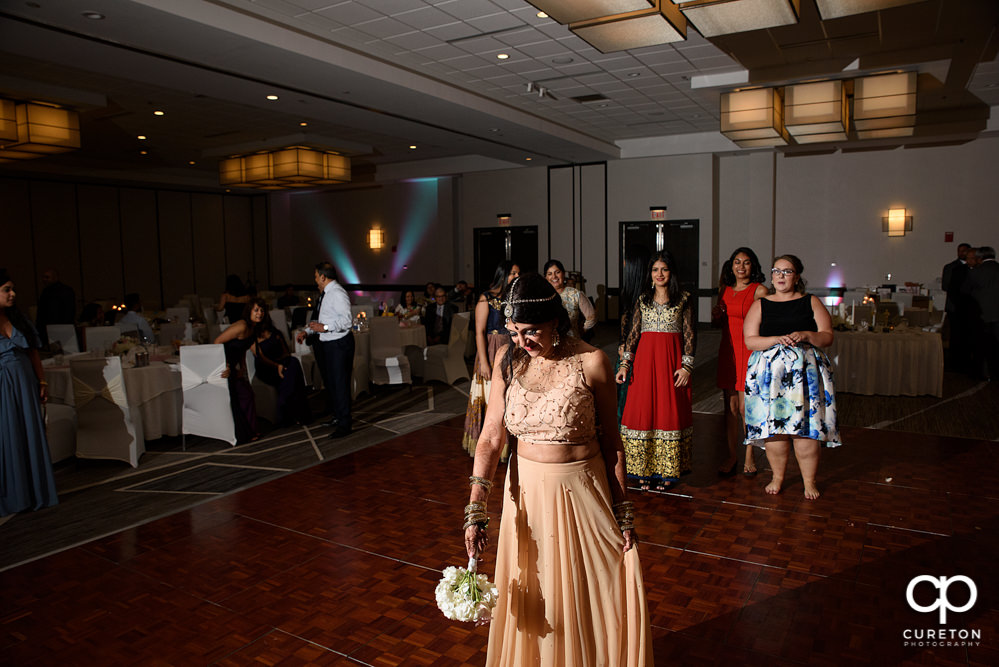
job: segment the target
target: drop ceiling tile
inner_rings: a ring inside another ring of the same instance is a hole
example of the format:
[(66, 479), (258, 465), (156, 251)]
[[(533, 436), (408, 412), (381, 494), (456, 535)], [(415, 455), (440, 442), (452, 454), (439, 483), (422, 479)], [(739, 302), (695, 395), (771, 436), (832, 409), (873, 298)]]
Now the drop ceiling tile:
[(455, 22), (438, 26), (424, 31), (443, 41), (464, 40), (480, 34), (478, 30), (471, 26), (462, 22)]
[(389, 16), (394, 16), (401, 13), (426, 7), (424, 0), (353, 0), (359, 3), (379, 12), (384, 15)]
[(305, 11), (312, 11), (331, 6), (343, 0), (287, 0), (288, 2)]
[(409, 26), (422, 30), (426, 30), (454, 23), (454, 17), (446, 13), (433, 8), (424, 6), (423, 8), (417, 10), (394, 14), (393, 18)]
[(360, 23), (377, 19), (383, 17), (382, 14), (356, 2), (352, 1), (329, 6), (323, 9), (316, 10), (315, 13), (335, 21), (345, 26), (353, 26)]
[(354, 26), (354, 28), (364, 33), (380, 39), (405, 34), (411, 32), (412, 28), (403, 23), (387, 17), (381, 18), (361, 23)]
[(504, 31), (494, 35), (496, 39), (508, 45), (518, 47), (524, 45), (544, 43), (556, 43), (537, 30), (528, 26)]
[(502, 8), (489, 0), (447, 0), (449, 1), (431, 3), (438, 9), (451, 15), (458, 19), (463, 20), (491, 15), (501, 11)]
[(518, 47), (519, 51), (533, 58), (541, 58), (557, 56), (561, 55), (565, 56), (567, 51), (559, 44), (551, 42), (539, 42), (541, 43), (525, 44)]
[(440, 62), (455, 58), (462, 58), (469, 57), (465, 52), (449, 44), (439, 42), (432, 46), (421, 48), (416, 50), (418, 56), (427, 60)]
[(485, 33), (520, 27), (524, 25), (523, 21), (516, 17), (508, 13), (496, 13), (496, 14), (475, 18), (466, 19), (466, 22)]

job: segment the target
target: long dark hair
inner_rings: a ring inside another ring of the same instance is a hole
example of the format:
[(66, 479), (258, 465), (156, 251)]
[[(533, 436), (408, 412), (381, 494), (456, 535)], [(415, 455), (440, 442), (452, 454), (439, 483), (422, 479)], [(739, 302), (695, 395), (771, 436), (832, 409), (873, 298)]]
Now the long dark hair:
[(671, 274), (666, 286), (667, 292), (667, 304), (674, 304), (678, 301), (682, 293), (679, 284), (679, 272), (675, 261), (671, 253), (666, 250), (662, 250), (654, 255), (648, 262), (644, 279), (645, 283), (641, 293), (641, 296), (651, 303), (654, 297), (655, 289), (652, 283), (651, 274), (652, 267), (657, 261), (661, 261), (666, 264)]
[(645, 245), (633, 245), (626, 247), (622, 283), (620, 288), (619, 313), (630, 313), (634, 307), (644, 288), (649, 281), (649, 252)]
[(401, 292), (400, 297), (399, 305), (405, 308), (407, 307), (406, 300), (406, 294), (413, 294), (413, 307), (417, 306), (415, 294), (412, 289), (406, 289)]
[(247, 292), (245, 285), (238, 275), (234, 274), (227, 275), (225, 282), (225, 292), (236, 297), (244, 296)]
[[(253, 333), (254, 339), (259, 339), (266, 330), (277, 334), (277, 330), (273, 323), (269, 313), (269, 307), (266, 301), (258, 297), (250, 299), (244, 308), (242, 318)], [(251, 317), (252, 310), (256, 305), (262, 310), (263, 316), (259, 323), (252, 322)]]
[(507, 279), (516, 263), (512, 261), (507, 260), (499, 262), (495, 271), (492, 279), (487, 290), (491, 292), (497, 289), (503, 290), (507, 284)]
[(736, 285), (736, 280), (732, 266), (733, 262), (737, 255), (741, 253), (747, 255), (751, 262), (751, 266), (749, 279), (750, 283), (766, 284), (766, 277), (762, 270), (760, 263), (757, 256), (752, 249), (745, 247), (739, 247), (733, 252), (728, 260), (723, 263), (719, 282), (721, 287), (726, 286), (730, 287)]
[[(505, 291), (503, 297), (504, 314), (511, 323), (537, 325), (555, 321), (555, 330), (564, 345), (568, 338), (570, 323), (569, 317), (556, 290), (544, 276), (532, 272), (523, 274), (513, 281)], [(513, 374), (515, 368), (520, 369), (530, 357), (525, 351), (512, 343), (508, 346), (503, 365), (504, 378), (508, 380)]]
[[(27, 340), (29, 347), (34, 348), (40, 347), (40, 340), (34, 328), (24, 315), (17, 308), (15, 304), (4, 309), (6, 316), (14, 328), (21, 332)], [(0, 287), (1, 287), (12, 280), (6, 268), (0, 268)]]

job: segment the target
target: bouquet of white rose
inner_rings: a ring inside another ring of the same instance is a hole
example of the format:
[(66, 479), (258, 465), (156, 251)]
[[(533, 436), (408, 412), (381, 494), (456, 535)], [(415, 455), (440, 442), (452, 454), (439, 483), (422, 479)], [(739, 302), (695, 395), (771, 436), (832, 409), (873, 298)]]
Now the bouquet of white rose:
[(448, 619), (466, 622), (488, 622), (497, 601), (497, 587), (489, 582), (487, 577), (476, 572), (477, 559), (470, 558), (467, 569), (451, 566), (446, 568), (435, 592), (438, 607)]

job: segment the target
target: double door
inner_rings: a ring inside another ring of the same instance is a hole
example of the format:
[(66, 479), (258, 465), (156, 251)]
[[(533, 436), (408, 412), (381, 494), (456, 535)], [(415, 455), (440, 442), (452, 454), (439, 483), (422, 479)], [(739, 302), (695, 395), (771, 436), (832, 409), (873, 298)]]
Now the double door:
[(640, 221), (621, 221), (620, 229), (619, 285), (623, 283), (623, 273), (625, 249), (634, 246), (644, 246), (650, 256), (664, 250), (670, 251), (677, 266), (671, 268), (671, 273), (679, 282), (681, 289), (690, 293), (692, 301), (694, 321), (697, 322), (699, 245), (699, 220), (695, 219), (682, 220)]
[(513, 227), (474, 228), (475, 288), (478, 293), (488, 288), (499, 263), (503, 261), (511, 261), (518, 265), (521, 272), (538, 271), (538, 226), (533, 226)]

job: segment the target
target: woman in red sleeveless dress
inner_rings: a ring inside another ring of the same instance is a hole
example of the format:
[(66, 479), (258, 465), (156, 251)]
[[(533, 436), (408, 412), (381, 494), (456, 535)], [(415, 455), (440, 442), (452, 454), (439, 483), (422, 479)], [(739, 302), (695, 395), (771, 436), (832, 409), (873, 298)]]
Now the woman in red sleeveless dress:
[[(735, 250), (728, 261), (723, 264), (719, 288), (719, 301), (712, 311), (712, 324), (722, 329), (722, 337), (719, 349), (717, 375), (717, 386), (723, 390), (724, 396), (728, 454), (718, 472), (723, 476), (734, 475), (739, 460), (738, 449), (743, 440), (744, 389), (749, 353), (743, 341), (743, 328), (744, 318), (755, 301), (768, 294), (758, 258), (750, 248), (741, 247)], [(743, 474), (752, 478), (757, 472), (751, 446), (746, 446)]]

